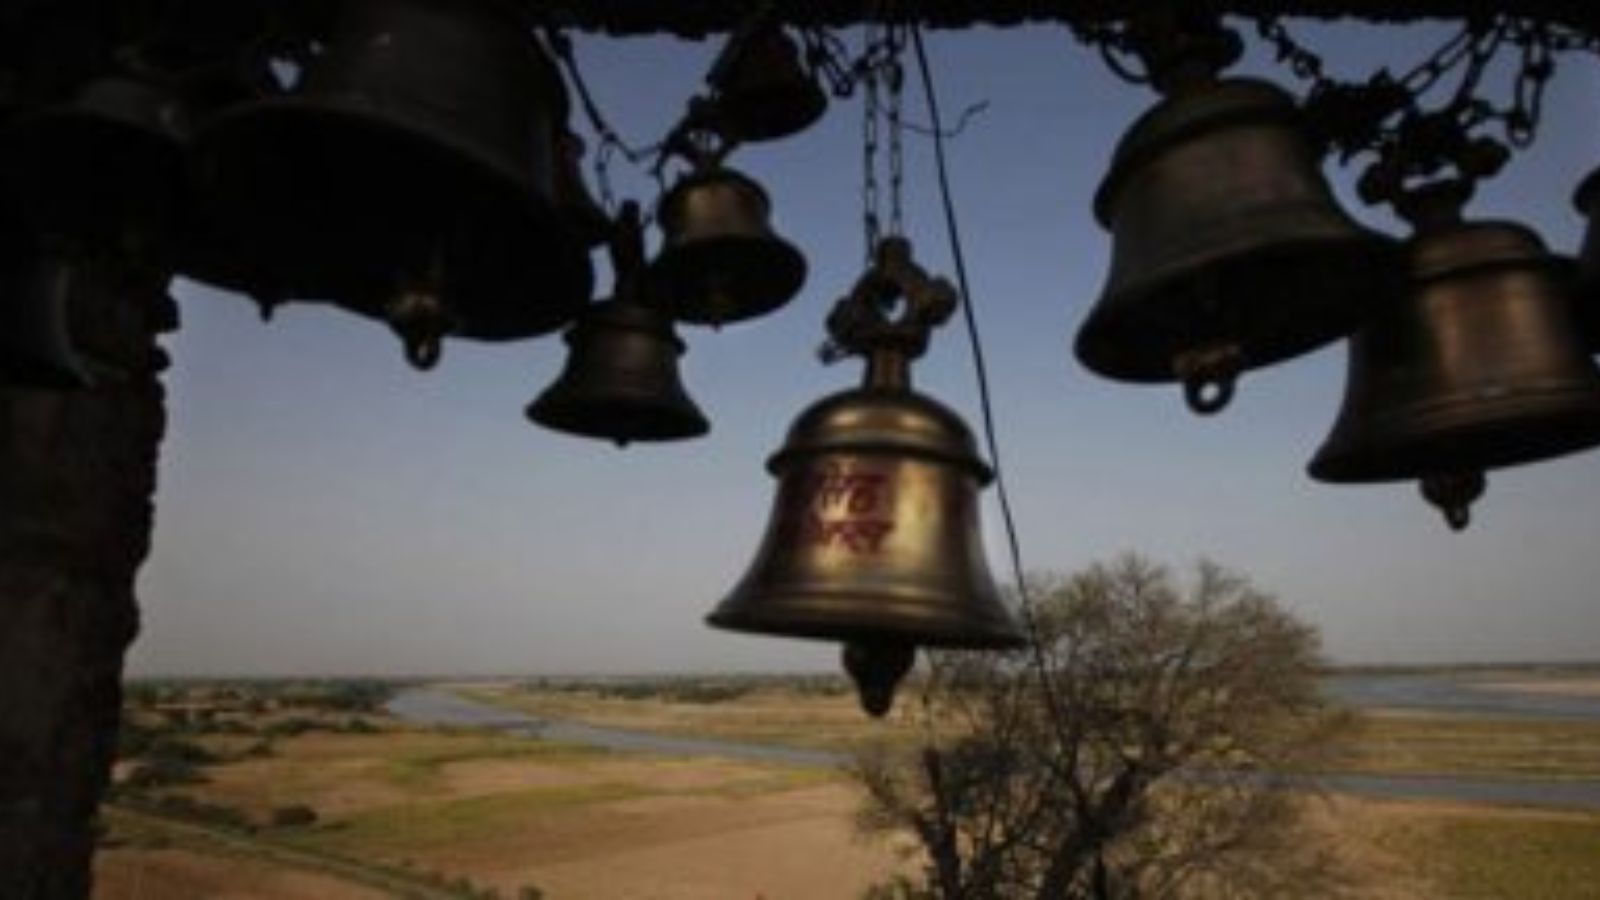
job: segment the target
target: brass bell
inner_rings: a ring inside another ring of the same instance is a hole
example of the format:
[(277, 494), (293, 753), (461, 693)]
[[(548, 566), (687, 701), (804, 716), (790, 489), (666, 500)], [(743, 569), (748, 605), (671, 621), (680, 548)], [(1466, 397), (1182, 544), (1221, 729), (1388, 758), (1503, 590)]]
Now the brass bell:
[(1404, 247), (1409, 289), (1352, 338), (1344, 404), (1333, 430), (1308, 466), (1312, 477), (1327, 482), (1373, 482), (1420, 479), (1424, 496), (1442, 510), (1453, 529), (1466, 527), (1470, 503), (1484, 491), (1483, 471), (1544, 459), (1600, 444), (1600, 376), (1576, 332), (1567, 262), (1548, 253), (1536, 233), (1510, 222), (1456, 222), (1422, 228)]
[(698, 437), (708, 432), (709, 423), (682, 386), (677, 364), (685, 346), (673, 333), (671, 319), (662, 312), (631, 300), (609, 300), (596, 304), (565, 336), (571, 352), (564, 373), (526, 411), (530, 420), (550, 428), (583, 436), (610, 439), (622, 446), (632, 441), (664, 441)]
[[(327, 299), (360, 314), (386, 319), (391, 309), (414, 309), (414, 296), (427, 293), (447, 311), (453, 335), (483, 340), (516, 339), (561, 328), (587, 305), (594, 277), (586, 249), (563, 223), (555, 204), (558, 143), (570, 109), (559, 74), (517, 7), (505, 0), (347, 0), (338, 7), (320, 54), (306, 64), (302, 78), (289, 94), (246, 103), (215, 116), (195, 138), (196, 170), (212, 222), (229, 231), (232, 248), (251, 255), (249, 270), (275, 273), (280, 291), (291, 297)], [(413, 346), (413, 357), (431, 356), (432, 348)]]
[(663, 233), (663, 247), (650, 268), (655, 291), (679, 321), (716, 325), (757, 317), (775, 310), (797, 295), (806, 277), (806, 260), (795, 247), (774, 233), (770, 224), (770, 200), (757, 182), (731, 169), (716, 167), (690, 174), (678, 182), (660, 202), (657, 217)]
[(707, 79), (716, 91), (713, 106), (716, 129), (726, 137), (745, 142), (768, 141), (793, 135), (811, 126), (825, 113), (828, 101), (816, 78), (802, 67), (799, 47), (780, 27), (768, 24), (745, 30), (731, 38)]
[(1579, 316), (1590, 353), (1600, 354), (1600, 168), (1586, 177), (1577, 190), (1574, 201), (1580, 213), (1587, 218), (1588, 224), (1579, 258), (1579, 280), (1577, 292)]
[[(986, 563), (979, 526), (979, 491), (993, 476), (978, 455), (973, 435), (955, 412), (910, 387), (911, 360), (925, 351), (930, 329), (950, 316), (956, 295), (946, 282), (929, 280), (911, 264), (909, 244), (893, 237), (879, 246), (879, 263), (837, 307), (829, 326), (840, 352), (864, 356), (867, 364), (863, 386), (829, 396), (804, 411), (791, 427), (784, 445), (766, 464), (779, 483), (766, 533), (748, 573), (706, 619), (715, 627), (747, 632), (837, 640), (846, 643), (846, 664), (861, 690), (864, 707), (881, 716), (916, 647), (1006, 648), (1023, 644), (1024, 636), (1002, 600)], [(903, 294), (907, 299), (900, 320), (888, 321), (882, 301)]]
[(648, 304), (640, 294), (644, 260), (643, 226), (638, 205), (630, 202), (623, 205), (611, 236), (610, 249), (616, 276), (616, 298), (593, 305), (564, 336), (570, 349), (566, 366), (559, 379), (530, 404), (525, 412), (532, 421), (550, 428), (583, 436), (610, 439), (622, 446), (634, 440), (661, 441), (698, 437), (709, 431), (709, 423), (682, 386), (677, 365), (685, 347), (674, 333), (670, 316)]
[(1106, 377), (1137, 382), (1181, 381), (1192, 409), (1211, 414), (1228, 404), (1239, 372), (1289, 359), (1351, 333), (1363, 318), (1368, 298), (1385, 294), (1395, 270), (1393, 242), (1356, 224), (1335, 202), (1292, 96), (1266, 82), (1239, 78), (1205, 81), (1170, 95), (1139, 119), (1118, 144), (1110, 170), (1095, 196), (1095, 216), (1113, 235), (1112, 263), (1102, 294), (1076, 337), (1076, 354), (1085, 366)]
[(54, 243), (37, 251), (17, 252), (15, 242), (10, 242), (10, 251), (0, 271), (0, 381), (11, 386), (51, 389), (72, 389), (90, 386), (92, 380), (82, 357), (75, 351), (70, 332), (71, 312), (77, 296), (86, 289), (94, 289), (93, 273), (79, 261), (79, 255), (66, 253)]
[(181, 215), (185, 196), (185, 145), (190, 127), (183, 105), (173, 92), (131, 77), (113, 76), (90, 81), (70, 102), (18, 118), (5, 129), (3, 141), (7, 194), (17, 214), (38, 232), (110, 252), (144, 255), (165, 241)]

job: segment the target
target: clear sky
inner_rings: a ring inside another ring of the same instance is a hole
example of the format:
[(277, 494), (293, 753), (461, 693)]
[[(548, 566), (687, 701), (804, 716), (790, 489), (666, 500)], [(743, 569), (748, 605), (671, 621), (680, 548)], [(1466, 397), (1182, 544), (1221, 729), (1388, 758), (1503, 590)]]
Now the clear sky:
[[(582, 673), (831, 668), (834, 646), (712, 632), (700, 620), (744, 571), (765, 525), (772, 483), (762, 464), (804, 405), (856, 381), (858, 365), (819, 366), (814, 355), (827, 309), (861, 271), (860, 105), (838, 100), (820, 125), (789, 142), (746, 148), (732, 161), (771, 190), (778, 228), (808, 256), (811, 274), (802, 296), (777, 315), (717, 331), (686, 328), (685, 382), (714, 425), (704, 440), (623, 450), (534, 428), (521, 410), (560, 370), (565, 346), (556, 338), (493, 347), (453, 342), (435, 373), (410, 371), (388, 331), (325, 307), (295, 305), (264, 326), (249, 303), (189, 284), (179, 287), (185, 329), (171, 338), (170, 431), (163, 454), (154, 555), (142, 574), (143, 632), (131, 656), (134, 673), (273, 674)], [(1339, 661), (1600, 658), (1600, 452), (1493, 474), (1470, 531), (1452, 534), (1409, 484), (1341, 488), (1311, 482), (1303, 468), (1337, 413), (1345, 378), (1342, 346), (1246, 377), (1229, 411), (1205, 420), (1187, 413), (1175, 388), (1127, 386), (1094, 378), (1070, 356), (1070, 339), (1100, 290), (1110, 242), (1091, 217), (1090, 199), (1119, 134), (1152, 97), (1115, 80), (1059, 27), (930, 33), (929, 43), (947, 117), (984, 99), (990, 106), (949, 148), (977, 309), (989, 348), (1003, 450), (1029, 568), (1067, 570), (1131, 549), (1178, 565), (1206, 556), (1242, 569), (1323, 630), (1327, 649)], [(1576, 181), (1600, 160), (1600, 98), (1592, 62), (1567, 56), (1551, 92), (1540, 142), (1483, 192), (1476, 213), (1525, 221), (1560, 249), (1575, 249), (1583, 227), (1568, 201)], [(577, 51), (607, 117), (637, 144), (662, 132), (697, 86), (716, 44), (580, 38)], [(1300, 27), (1346, 75), (1420, 59), (1438, 30)], [(907, 228), (925, 265), (951, 274), (927, 141), (908, 137)], [(976, 391), (963, 335), (949, 328), (917, 371), (918, 385), (977, 422)], [(1007, 570), (991, 491), (984, 529), (997, 574)], [(652, 182), (620, 172), (619, 193), (654, 199)], [(913, 79), (907, 117), (927, 120)], [(1364, 222), (1393, 230), (1393, 220), (1356, 208)]]

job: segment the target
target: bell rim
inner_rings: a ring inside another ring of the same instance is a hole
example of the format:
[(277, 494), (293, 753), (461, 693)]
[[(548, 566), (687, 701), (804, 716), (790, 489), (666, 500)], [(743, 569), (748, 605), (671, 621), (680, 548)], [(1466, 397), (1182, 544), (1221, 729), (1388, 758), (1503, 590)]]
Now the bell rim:
[[(1135, 174), (1175, 146), (1196, 134), (1242, 123), (1279, 121), (1290, 126), (1303, 137), (1302, 114), (1292, 95), (1272, 82), (1250, 77), (1220, 79), (1207, 89), (1209, 94), (1194, 94), (1165, 97), (1144, 111), (1129, 125), (1113, 150), (1111, 162), (1092, 199), (1092, 209), (1097, 222), (1109, 231), (1116, 199), (1123, 187)], [(1195, 105), (1197, 96), (1212, 101), (1210, 107), (1179, 117), (1172, 111), (1185, 112), (1183, 104)], [(1218, 102), (1231, 99), (1232, 105)]]
[[(1400, 243), (1384, 235), (1353, 223), (1354, 232), (1343, 235), (1260, 242), (1231, 254), (1229, 262), (1235, 266), (1282, 265), (1298, 269), (1306, 265), (1300, 259), (1310, 256), (1325, 261), (1317, 270), (1360, 273), (1361, 281), (1320, 298), (1313, 308), (1300, 307), (1296, 329), (1258, 328), (1256, 335), (1219, 335), (1214, 342), (1245, 344), (1243, 371), (1269, 367), (1330, 345), (1355, 333), (1375, 308), (1385, 302), (1398, 284)], [(1103, 290), (1073, 339), (1074, 354), (1081, 364), (1098, 375), (1119, 381), (1154, 384), (1180, 381), (1171, 361), (1178, 354), (1212, 342), (1199, 339), (1191, 330), (1159, 327), (1160, 318), (1181, 318), (1194, 301), (1182, 292), (1171, 293), (1194, 275), (1174, 274), (1133, 286), (1112, 300)], [(1232, 299), (1233, 310), (1252, 308), (1278, 312), (1286, 308), (1286, 297), (1258, 294), (1244, 300)], [(1136, 306), (1167, 311), (1165, 316), (1133, 315), (1127, 309)], [(1134, 338), (1150, 343), (1137, 354), (1106, 348), (1131, 346)], [(1168, 332), (1194, 339), (1187, 341), (1167, 339)]]
[[(667, 442), (701, 437), (711, 432), (710, 422), (691, 400), (684, 396), (685, 408), (668, 415), (660, 415), (647, 404), (612, 401), (601, 406), (587, 405), (580, 414), (578, 405), (548, 396), (560, 387), (559, 381), (524, 409), (525, 417), (536, 425), (576, 437), (627, 442)], [(592, 416), (625, 418), (649, 422), (644, 428), (608, 431), (589, 426), (586, 421)]]
[[(1365, 419), (1361, 425), (1368, 434), (1383, 434), (1382, 423), (1400, 420), (1414, 430), (1435, 429), (1420, 439), (1400, 437), (1397, 429), (1389, 429), (1396, 437), (1335, 442), (1343, 423), (1336, 423), (1330, 435), (1305, 468), (1315, 480), (1331, 483), (1373, 483), (1410, 480), (1444, 469), (1501, 469), (1548, 460), (1600, 446), (1600, 391), (1564, 387), (1545, 390), (1523, 390), (1487, 401), (1472, 398), (1478, 423), (1452, 427), (1448, 419), (1462, 405), (1461, 392), (1429, 404), (1427, 408), (1408, 407), (1405, 412)], [(1512, 450), (1493, 452), (1475, 446), (1497, 444), (1508, 434), (1518, 436), (1521, 445)], [(1529, 436), (1536, 433), (1529, 424), (1553, 425), (1553, 435), (1529, 444)], [(1449, 465), (1437, 460), (1455, 457)], [(1495, 419), (1496, 409), (1508, 410)], [(1430, 426), (1428, 420), (1445, 420)]]
[[(694, 247), (679, 247), (664, 251), (651, 262), (647, 270), (652, 288), (676, 321), (696, 325), (720, 325), (757, 318), (779, 310), (797, 298), (803, 289), (809, 273), (809, 264), (796, 246), (776, 235), (760, 238), (732, 235), (697, 240)], [(737, 307), (737, 316), (717, 315), (719, 308), (703, 299), (708, 294), (695, 259), (704, 256), (740, 259), (736, 280), (756, 284), (770, 278), (773, 289), (746, 294), (749, 302)], [(699, 302), (682, 302), (677, 297), (701, 298)]]
[[(905, 599), (886, 602), (881, 594), (873, 596), (870, 603), (863, 604), (861, 591), (828, 592), (785, 590), (762, 593), (760, 602), (767, 611), (781, 606), (782, 616), (755, 616), (748, 613), (741, 587), (704, 617), (705, 623), (714, 628), (748, 634), (849, 642), (887, 639), (922, 646), (955, 649), (994, 650), (1019, 649), (1027, 645), (1026, 632), (996, 596), (991, 600), (1004, 615), (985, 615), (978, 621), (953, 617), (928, 617), (908, 614), (890, 624), (870, 625), (873, 618), (881, 623), (893, 616), (897, 605), (914, 612), (924, 600), (905, 595)], [(870, 612), (857, 615), (847, 614), (870, 607)]]

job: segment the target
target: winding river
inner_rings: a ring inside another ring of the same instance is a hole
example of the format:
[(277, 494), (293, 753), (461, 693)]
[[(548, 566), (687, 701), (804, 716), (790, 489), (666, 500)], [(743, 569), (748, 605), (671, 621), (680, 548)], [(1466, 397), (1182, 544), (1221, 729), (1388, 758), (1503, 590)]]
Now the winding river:
[[(807, 767), (839, 768), (849, 760), (846, 754), (809, 749), (666, 735), (542, 718), (490, 706), (438, 689), (425, 687), (402, 691), (387, 705), (391, 714), (418, 724), (496, 729), (529, 737), (601, 747), (609, 750), (685, 756), (711, 756)], [(1332, 774), (1316, 777), (1315, 783), (1331, 791), (1389, 798), (1412, 798), (1600, 810), (1600, 780), (1509, 779), (1452, 776)], [(1360, 676), (1365, 683), (1329, 691), (1351, 705), (1480, 712), (1507, 715), (1600, 719), (1600, 700), (1498, 692), (1453, 681), (1444, 689), (1436, 684), (1410, 684), (1444, 680), (1430, 677)], [(1382, 681), (1406, 683), (1382, 685)]]

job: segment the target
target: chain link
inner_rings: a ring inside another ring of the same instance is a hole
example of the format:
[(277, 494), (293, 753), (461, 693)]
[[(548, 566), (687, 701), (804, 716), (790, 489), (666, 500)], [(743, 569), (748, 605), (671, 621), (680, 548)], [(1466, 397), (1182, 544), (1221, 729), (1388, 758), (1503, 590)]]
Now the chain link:
[[(1573, 52), (1600, 53), (1600, 39), (1553, 25), (1503, 14), (1467, 22), (1425, 58), (1398, 78), (1382, 68), (1363, 82), (1339, 82), (1327, 76), (1322, 58), (1295, 40), (1277, 16), (1257, 19), (1257, 32), (1295, 76), (1310, 83), (1307, 118), (1315, 135), (1327, 146), (1338, 150), (1344, 162), (1366, 152), (1377, 159), (1362, 177), (1368, 186), (1361, 193), (1370, 202), (1392, 202), (1403, 190), (1406, 177), (1431, 176), (1451, 166), (1467, 181), (1490, 177), (1504, 165), (1512, 148), (1521, 149), (1533, 144), (1543, 113), (1545, 92), (1555, 72), (1557, 54)], [(1503, 106), (1484, 96), (1485, 83), (1508, 48), (1513, 48), (1519, 56)], [(1496, 128), (1504, 142), (1482, 135), (1485, 128)], [(1453, 80), (1447, 95), (1441, 88)]]
[(888, 159), (890, 183), (890, 211), (889, 234), (893, 236), (904, 236), (903, 195), (904, 168), (902, 106), (904, 73), (897, 53), (886, 68), (889, 96), (887, 119), (889, 134), (889, 148)]
[(875, 259), (875, 249), (880, 237), (880, 201), (877, 177), (879, 142), (879, 106), (878, 73), (876, 67), (868, 66), (858, 73), (859, 84), (862, 89), (863, 99), (863, 191), (862, 199), (866, 262), (869, 267)]

